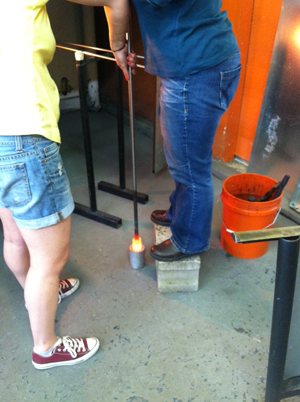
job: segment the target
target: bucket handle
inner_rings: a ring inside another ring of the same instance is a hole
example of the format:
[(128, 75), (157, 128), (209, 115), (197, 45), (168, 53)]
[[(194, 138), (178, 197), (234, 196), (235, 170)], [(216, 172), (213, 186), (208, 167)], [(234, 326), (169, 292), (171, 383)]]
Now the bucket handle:
[[(276, 221), (280, 213), (281, 209), (281, 207), (280, 207), (277, 213), (273, 222), (264, 228), (260, 230), (262, 230), (266, 229), (272, 226)], [(223, 220), (222, 223), (225, 227), (226, 228), (226, 232), (231, 233), (235, 233), (235, 231), (228, 229), (228, 228), (224, 222)]]

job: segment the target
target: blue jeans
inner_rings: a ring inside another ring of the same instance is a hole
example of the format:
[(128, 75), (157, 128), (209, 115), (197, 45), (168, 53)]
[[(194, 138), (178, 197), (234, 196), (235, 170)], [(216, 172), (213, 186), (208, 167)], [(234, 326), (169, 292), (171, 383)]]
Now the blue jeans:
[(164, 149), (170, 173), (175, 181), (175, 189), (170, 198), (170, 207), (167, 212), (167, 217), (171, 220), (172, 242), (181, 252), (188, 254), (201, 253), (209, 248), (213, 205), (213, 185), (211, 172), (212, 160), (212, 147), (216, 130), (222, 115), (227, 109), (235, 94), (238, 85), (241, 67), (239, 54), (235, 54), (230, 58), (216, 66), (185, 77), (177, 78), (161, 78), (160, 99), (160, 123)]

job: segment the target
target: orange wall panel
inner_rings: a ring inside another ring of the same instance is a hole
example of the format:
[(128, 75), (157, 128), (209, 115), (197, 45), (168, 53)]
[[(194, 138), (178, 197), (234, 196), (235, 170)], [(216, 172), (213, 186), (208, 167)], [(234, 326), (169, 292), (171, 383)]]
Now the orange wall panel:
[(241, 63), (243, 67), (241, 73), (239, 86), (235, 97), (228, 110), (222, 118), (216, 133), (216, 135), (213, 147), (213, 156), (224, 163), (233, 160), (235, 153), (238, 133), (240, 113), (242, 102), (244, 84), (246, 73), (246, 69), (251, 29), (253, 8), (254, 0), (238, 0), (234, 1), (228, 0), (223, 0), (223, 9), (228, 11), (228, 16), (233, 25), (233, 29), (237, 39), (241, 53)]
[(250, 158), (265, 89), (271, 59), (276, 32), (283, 0), (275, 0), (270, 6), (270, 2), (266, 0), (238, 0), (234, 1), (230, 0), (223, 0), (223, 9), (227, 10), (240, 48), (242, 68), (240, 82), (236, 95), (229, 109), (222, 119), (218, 128), (213, 148), (214, 158), (224, 162), (232, 161), (235, 155), (249, 162)]
[(249, 161), (250, 158), (263, 98), (268, 75), (271, 58), (282, 4), (282, 0), (273, 1), (271, 6), (269, 1), (265, 0), (261, 0), (254, 3), (253, 17), (247, 65), (246, 66), (246, 74), (244, 86), (242, 103), (237, 141), (235, 154), (243, 160)]

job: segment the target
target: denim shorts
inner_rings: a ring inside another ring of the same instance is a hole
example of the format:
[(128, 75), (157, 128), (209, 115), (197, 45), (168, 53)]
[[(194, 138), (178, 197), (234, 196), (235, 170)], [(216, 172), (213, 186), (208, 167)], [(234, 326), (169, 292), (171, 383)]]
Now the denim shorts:
[(26, 229), (38, 229), (53, 225), (65, 219), (71, 214), (74, 209), (74, 203), (70, 188), (69, 182), (62, 161), (59, 151), (60, 147), (58, 144), (38, 135), (30, 136), (0, 136), (0, 208), (6, 208), (10, 210), (18, 227)]

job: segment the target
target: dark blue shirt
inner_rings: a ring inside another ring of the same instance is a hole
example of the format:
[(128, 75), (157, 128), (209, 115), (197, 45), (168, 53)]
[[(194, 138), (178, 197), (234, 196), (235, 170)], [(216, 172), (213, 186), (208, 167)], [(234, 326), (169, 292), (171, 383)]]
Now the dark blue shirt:
[(227, 16), (227, 11), (220, 12), (222, 4), (221, 0), (133, 0), (138, 16), (139, 24), (144, 46), (146, 72), (161, 77), (180, 77), (196, 73), (204, 69), (217, 65), (239, 51), (237, 42), (232, 30), (232, 25)]

